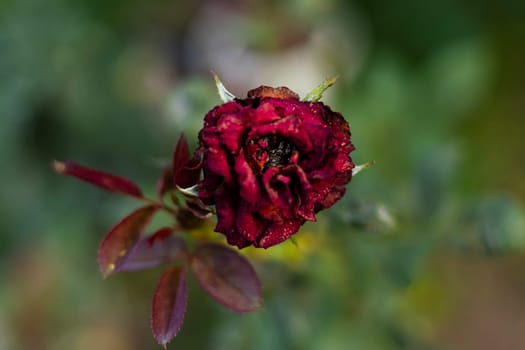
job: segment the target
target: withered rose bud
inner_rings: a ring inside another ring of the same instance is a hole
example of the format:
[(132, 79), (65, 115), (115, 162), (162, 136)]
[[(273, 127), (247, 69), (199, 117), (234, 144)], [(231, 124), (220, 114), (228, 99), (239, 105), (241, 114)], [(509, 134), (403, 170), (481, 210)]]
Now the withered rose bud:
[(200, 148), (197, 152), (203, 153), (203, 178), (199, 184), (199, 197), (206, 205), (215, 205), (218, 220), (215, 230), (226, 235), (228, 243), (240, 248), (251, 245), (266, 248), (282, 242), (295, 234), (306, 220), (315, 221), (315, 213), (331, 206), (345, 194), (345, 186), (351, 179), (354, 166), (350, 154), (354, 149), (348, 124), (342, 116), (320, 102), (300, 101), (298, 95), (287, 88), (274, 88), (262, 86), (248, 92), (247, 99), (236, 99), (216, 107), (205, 115), (204, 127), (199, 134)]

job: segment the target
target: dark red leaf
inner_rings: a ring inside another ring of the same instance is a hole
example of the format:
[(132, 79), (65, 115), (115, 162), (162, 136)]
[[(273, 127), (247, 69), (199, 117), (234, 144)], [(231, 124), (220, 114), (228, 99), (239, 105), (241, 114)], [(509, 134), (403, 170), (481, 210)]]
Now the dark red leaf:
[(98, 260), (101, 272), (105, 277), (114, 272), (118, 271), (121, 264), (129, 253), (131, 248), (134, 246), (151, 220), (156, 211), (161, 207), (157, 205), (143, 207), (138, 209), (127, 216), (114, 226), (101, 242), (98, 252)]
[(153, 334), (158, 343), (165, 347), (170, 340), (176, 336), (183, 322), (185, 314), (187, 301), (187, 292), (185, 274), (185, 269), (181, 267), (175, 266), (165, 270), (158, 284), (153, 297), (152, 303), (151, 326)]
[(175, 184), (182, 188), (187, 188), (192, 186), (196, 184), (199, 180), (201, 170), (202, 166), (202, 158), (198, 156), (194, 156), (185, 162), (183, 166), (179, 168), (175, 174), (174, 173)]
[(188, 144), (184, 133), (181, 133), (174, 152), (173, 161), (173, 180), (175, 184), (182, 188), (190, 187), (194, 185), (198, 182), (202, 164), (202, 157), (197, 154), (191, 157)]
[(129, 252), (121, 262), (115, 269), (115, 272), (140, 270), (154, 267), (184, 257), (186, 253), (186, 245), (184, 240), (180, 237), (174, 236), (172, 228), (162, 228), (150, 236), (141, 238), (130, 248)]
[(122, 177), (94, 169), (85, 167), (70, 161), (63, 162), (55, 161), (52, 163), (54, 169), (57, 173), (75, 177), (84, 181), (100, 187), (110, 191), (141, 198), (143, 197), (141, 189), (131, 181)]
[(176, 174), (180, 168), (182, 168), (186, 162), (190, 159), (190, 155), (188, 143), (184, 133), (181, 133), (174, 151), (172, 168), (173, 174)]
[(162, 172), (160, 179), (158, 180), (157, 187), (157, 192), (160, 198), (161, 198), (167, 193), (175, 189), (175, 186), (173, 172), (171, 168), (165, 168)]
[(191, 263), (191, 267), (199, 283), (205, 291), (217, 301), (232, 310), (238, 312), (247, 312), (259, 309), (262, 305), (261, 289), (259, 280), (255, 271), (249, 262), (235, 251), (222, 245), (206, 243), (199, 246), (192, 257)]
[(174, 229), (170, 227), (165, 227), (158, 230), (149, 236), (144, 238), (148, 244), (148, 245), (152, 246), (159, 242), (161, 242), (165, 241), (173, 235), (174, 231)]

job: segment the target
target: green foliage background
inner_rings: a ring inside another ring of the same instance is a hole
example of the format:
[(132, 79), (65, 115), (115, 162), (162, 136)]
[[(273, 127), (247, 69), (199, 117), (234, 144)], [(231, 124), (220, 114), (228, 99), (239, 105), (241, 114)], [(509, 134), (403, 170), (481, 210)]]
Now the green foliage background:
[(247, 315), (235, 315), (212, 302), (191, 281), (187, 320), (171, 349), (525, 349), (525, 163), (522, 158), (525, 147), (525, 5), (524, 1), (349, 1), (339, 0), (263, 1), (245, 0), (201, 1), (1, 0), (0, 5), (0, 154), (1, 165), (0, 240), (0, 349), (158, 349), (149, 331), (150, 298), (161, 269), (101, 279), (95, 260), (98, 241), (111, 226), (137, 203), (53, 174), (49, 163), (54, 159), (70, 159), (129, 177), (153, 193), (160, 159), (169, 157), (179, 132), (184, 130), (194, 144), (205, 112), (218, 103), (210, 73), (212, 68), (238, 97), (259, 84), (285, 85), (303, 95), (326, 77), (339, 74), (340, 80), (323, 99), (350, 121), (356, 150), (353, 157), (358, 164), (374, 159), (377, 164), (351, 181), (345, 198), (298, 234), (298, 248), (289, 242), (264, 252), (249, 251), (263, 282), (266, 303), (263, 311)]

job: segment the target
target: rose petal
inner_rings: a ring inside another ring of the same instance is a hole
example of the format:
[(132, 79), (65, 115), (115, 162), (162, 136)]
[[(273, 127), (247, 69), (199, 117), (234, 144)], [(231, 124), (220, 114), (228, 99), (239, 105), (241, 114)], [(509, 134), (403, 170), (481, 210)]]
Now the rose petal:
[(270, 199), (276, 206), (292, 212), (301, 216), (305, 219), (311, 221), (316, 221), (314, 209), (314, 202), (312, 198), (312, 187), (309, 182), (306, 175), (301, 168), (295, 165), (291, 165), (284, 167), (274, 167), (267, 170), (263, 177), (263, 183)]
[(207, 162), (210, 170), (216, 174), (222, 176), (225, 183), (229, 184), (233, 184), (233, 177), (231, 172), (230, 165), (228, 162), (228, 155), (224, 150), (220, 148), (217, 149), (213, 148), (209, 148), (207, 155)]
[[(226, 233), (234, 230), (235, 220), (237, 209), (237, 203), (233, 202), (234, 198), (225, 197), (221, 201), (216, 202), (217, 224), (214, 231)], [(224, 193), (224, 190), (218, 190), (217, 194), (219, 197), (221, 193)]]
[(267, 229), (264, 236), (257, 242), (258, 246), (264, 248), (268, 248), (272, 246), (280, 243), (286, 240), (290, 237), (297, 232), (304, 222), (304, 219), (295, 220), (291, 220), (285, 221), (281, 223), (272, 223)]
[(269, 135), (278, 135), (289, 140), (293, 145), (300, 149), (301, 152), (310, 152), (312, 149), (312, 142), (308, 134), (304, 133), (302, 126), (302, 120), (295, 115), (291, 115), (274, 122), (275, 123), (261, 125), (256, 128), (252, 128), (252, 131), (248, 134), (248, 139), (256, 139), (262, 136)]
[(288, 168), (292, 169), (300, 184), (300, 187), (298, 195), (300, 196), (300, 202), (297, 209), (297, 213), (305, 219), (311, 221), (316, 221), (314, 209), (314, 201), (311, 194), (312, 192), (312, 187), (310, 183), (307, 178), (307, 176), (303, 170), (297, 166), (293, 165)]
[(204, 176), (203, 174), (203, 179), (198, 185), (198, 197), (202, 200), (205, 205), (211, 205), (215, 204), (215, 196), (217, 192), (219, 187), (224, 183), (222, 175), (221, 177), (209, 171), (209, 169), (204, 168), (203, 170)]
[(259, 181), (249, 164), (247, 163), (243, 152), (240, 152), (235, 161), (235, 171), (237, 175), (240, 188), (240, 195), (243, 199), (249, 203), (253, 204), (260, 200), (260, 188)]
[(249, 262), (243, 257), (233, 250), (217, 244), (202, 244), (196, 250), (191, 261), (191, 267), (198, 282), (205, 291), (218, 302), (232, 310), (238, 312), (247, 312), (259, 309), (262, 305), (261, 289), (259, 280), (255, 271)]
[(134, 197), (143, 198), (142, 192), (139, 187), (129, 180), (122, 177), (98, 170), (82, 166), (76, 163), (69, 161), (64, 162), (54, 161), (53, 163), (53, 167), (56, 173), (71, 176), (113, 192), (129, 195)]
[(128, 215), (112, 228), (108, 234), (104, 237), (100, 244), (98, 252), (98, 262), (102, 273), (105, 277), (117, 271), (132, 247), (137, 241), (142, 234), (145, 228), (149, 224), (154, 214), (161, 208), (157, 204), (140, 208)]
[(185, 273), (185, 269), (177, 266), (166, 269), (161, 277), (154, 293), (152, 302), (151, 325), (153, 334), (158, 343), (165, 347), (169, 341), (173, 339), (181, 328), (185, 316), (187, 301), (187, 291)]
[(292, 204), (293, 206), (294, 197), (288, 185), (291, 180), (289, 177), (280, 174), (283, 167), (274, 167), (269, 169), (264, 173), (263, 178), (263, 183), (270, 199), (275, 205), (284, 209), (286, 208), (291, 209)]
[(227, 114), (235, 114), (243, 110), (243, 106), (239, 104), (239, 103), (235, 101), (231, 101), (218, 106), (217, 106), (207, 113), (204, 121), (206, 129), (213, 126), (216, 126), (218, 120), (222, 115)]
[(259, 87), (248, 91), (247, 98), (269, 98), (288, 99), (292, 99), (299, 100), (299, 95), (286, 87), (278, 87), (276, 88), (268, 86), (259, 86)]
[(249, 118), (243, 118), (244, 115), (227, 114), (218, 119), (217, 125), (217, 130), (222, 145), (226, 146), (227, 149), (234, 154), (237, 154), (240, 148), (240, 143), (242, 139), (242, 135), (247, 126), (245, 124), (245, 119), (249, 121)]
[(275, 107), (278, 107), (278, 101), (276, 106), (275, 102), (280, 100), (271, 100), (263, 100), (257, 108), (255, 113), (252, 113), (251, 117), (252, 119), (252, 125), (261, 125), (274, 122), (282, 118), (277, 112)]
[(237, 214), (236, 226), (236, 230), (235, 234), (240, 235), (249, 241), (253, 241), (261, 234), (264, 229), (264, 222), (256, 217), (255, 215), (247, 205), (246, 203), (242, 203), (239, 208)]
[(323, 209), (329, 208), (343, 196), (346, 190), (345, 186), (338, 186), (336, 187), (325, 187), (324, 191), (319, 191), (316, 200), (318, 210)]

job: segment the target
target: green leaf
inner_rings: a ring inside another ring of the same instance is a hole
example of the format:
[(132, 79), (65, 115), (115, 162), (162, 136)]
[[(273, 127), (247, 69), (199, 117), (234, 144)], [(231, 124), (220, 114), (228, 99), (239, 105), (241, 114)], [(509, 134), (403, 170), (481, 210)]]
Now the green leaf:
[(303, 99), (303, 101), (308, 101), (315, 102), (319, 101), (322, 97), (323, 93), (330, 87), (335, 84), (335, 83), (338, 79), (338, 77), (331, 77), (333, 78), (328, 78), (326, 79), (318, 86), (306, 95)]
[(191, 198), (199, 197), (198, 196), (199, 188), (198, 184), (190, 187), (184, 188), (182, 188), (176, 185), (177, 190), (183, 195), (186, 197)]
[(363, 170), (367, 169), (371, 166), (375, 164), (375, 161), (370, 161), (368, 162), (360, 165), (356, 165), (352, 170), (352, 176), (354, 176), (361, 172)]
[(213, 72), (212, 71), (216, 85), (218, 93), (223, 103), (226, 103), (232, 101), (236, 99), (236, 96), (229, 92), (222, 83), (217, 75)]

